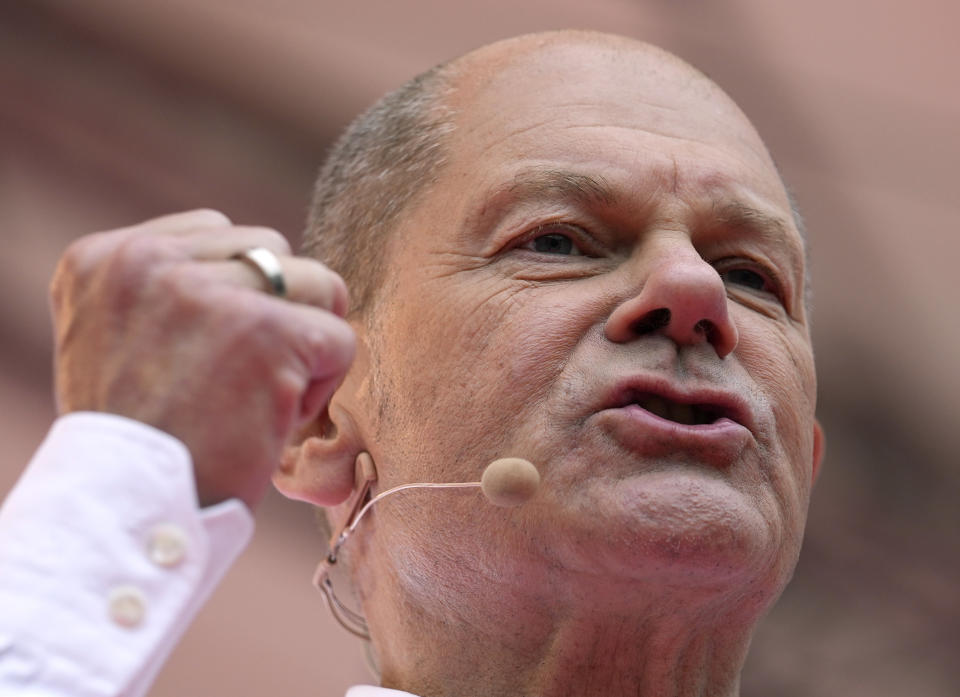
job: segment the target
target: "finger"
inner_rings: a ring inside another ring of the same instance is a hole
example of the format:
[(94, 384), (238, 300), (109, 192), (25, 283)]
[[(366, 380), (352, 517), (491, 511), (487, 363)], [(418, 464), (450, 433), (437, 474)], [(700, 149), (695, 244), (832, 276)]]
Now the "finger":
[(330, 313), (309, 306), (284, 303), (281, 309), (287, 316), (283, 318), (284, 326), (290, 328), (289, 344), (306, 369), (308, 381), (316, 381), (333, 383), (334, 389), (346, 373), (355, 356), (356, 348), (356, 338), (354, 330), (345, 320)]
[(355, 334), (351, 326), (339, 317), (302, 305), (285, 304), (285, 310), (292, 316), (285, 326), (295, 328), (296, 336), (287, 338), (287, 345), (297, 353), (298, 363), (304, 368), (297, 411), (293, 416), (295, 428), (301, 428), (313, 421), (328, 403), (342, 382), (355, 356), (356, 346)]
[(200, 229), (207, 230), (207, 234), (216, 229), (224, 229), (231, 225), (230, 219), (218, 211), (207, 209), (200, 209), (155, 218), (131, 226), (84, 235), (75, 240), (64, 253), (58, 273), (66, 269), (79, 273), (92, 268), (121, 245), (135, 239), (145, 240), (152, 236), (161, 239), (165, 237), (194, 234)]
[(181, 236), (179, 241), (187, 255), (197, 260), (220, 260), (229, 259), (247, 250), (257, 247), (264, 247), (279, 256), (288, 256), (292, 254), (289, 242), (282, 234), (271, 228), (256, 226), (232, 226), (227, 228), (195, 229)]
[[(278, 256), (283, 272), (287, 300), (326, 310), (344, 318), (348, 308), (348, 292), (345, 284), (340, 276), (318, 261), (302, 257)], [(223, 282), (266, 292), (272, 291), (267, 279), (251, 265), (239, 260), (212, 262), (208, 264), (210, 273), (215, 274)]]
[(199, 229), (205, 229), (224, 228), (232, 225), (230, 219), (224, 214), (218, 211), (210, 209), (197, 209), (188, 211), (161, 216), (115, 231), (119, 232), (128, 232), (132, 234), (189, 234)]

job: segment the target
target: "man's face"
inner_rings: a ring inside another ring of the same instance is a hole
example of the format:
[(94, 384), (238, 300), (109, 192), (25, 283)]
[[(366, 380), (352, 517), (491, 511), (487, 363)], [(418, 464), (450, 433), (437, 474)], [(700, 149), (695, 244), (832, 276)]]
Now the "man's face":
[(653, 63), (642, 54), (574, 44), (502, 61), (463, 80), (452, 100), (457, 126), (439, 182), (414, 206), (388, 244), (388, 276), (369, 336), (371, 377), (347, 398), (357, 418), (380, 470), (381, 489), (411, 481), (476, 481), (485, 465), (500, 456), (522, 456), (538, 466), (543, 482), (534, 500), (511, 512), (493, 508), (471, 493), (412, 493), (381, 505), (373, 532), (403, 578), (448, 574), (443, 565), (472, 570), (467, 576), (547, 582), (556, 570), (608, 578), (682, 574), (693, 582), (738, 578), (777, 592), (789, 575), (799, 550), (815, 458), (815, 375), (804, 302), (804, 251), (781, 182), (760, 139), (729, 99), (684, 67)]

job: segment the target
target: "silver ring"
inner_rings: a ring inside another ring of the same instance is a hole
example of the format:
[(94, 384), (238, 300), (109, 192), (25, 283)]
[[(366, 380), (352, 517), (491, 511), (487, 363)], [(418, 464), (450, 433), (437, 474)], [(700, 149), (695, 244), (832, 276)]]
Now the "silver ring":
[(267, 282), (272, 293), (279, 297), (285, 297), (287, 290), (281, 264), (277, 256), (267, 248), (261, 247), (255, 247), (236, 254), (234, 258), (244, 262), (259, 272)]

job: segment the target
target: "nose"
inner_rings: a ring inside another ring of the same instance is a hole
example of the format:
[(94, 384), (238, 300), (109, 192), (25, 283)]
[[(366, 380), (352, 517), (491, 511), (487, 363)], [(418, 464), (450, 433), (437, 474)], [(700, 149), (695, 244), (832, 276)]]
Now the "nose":
[(680, 253), (664, 253), (647, 265), (647, 276), (639, 293), (621, 303), (612, 313), (606, 322), (605, 334), (610, 341), (624, 343), (652, 333), (659, 333), (671, 339), (680, 347), (709, 342), (721, 359), (734, 350), (738, 342), (738, 332), (728, 313), (728, 304), (725, 286), (717, 271), (692, 249)]

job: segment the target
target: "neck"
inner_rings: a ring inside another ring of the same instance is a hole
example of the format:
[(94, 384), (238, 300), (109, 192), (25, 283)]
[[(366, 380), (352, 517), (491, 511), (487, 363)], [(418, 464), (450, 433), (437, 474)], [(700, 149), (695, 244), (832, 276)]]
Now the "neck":
[[(472, 569), (461, 576), (483, 580), (456, 582), (395, 577), (388, 582), (377, 583), (376, 602), (368, 611), (375, 637), (389, 637), (389, 641), (375, 641), (384, 685), (427, 697), (462, 697), (536, 695), (541, 697), (642, 696), (671, 697), (733, 697), (739, 693), (739, 677), (753, 628), (762, 610), (759, 603), (745, 603), (744, 587), (728, 591), (638, 582), (619, 582), (605, 578), (573, 578), (556, 570), (513, 584), (493, 583)], [(443, 589), (428, 599), (410, 588)]]

